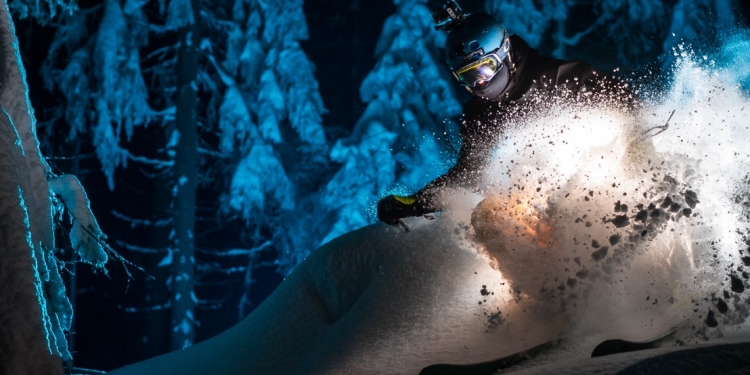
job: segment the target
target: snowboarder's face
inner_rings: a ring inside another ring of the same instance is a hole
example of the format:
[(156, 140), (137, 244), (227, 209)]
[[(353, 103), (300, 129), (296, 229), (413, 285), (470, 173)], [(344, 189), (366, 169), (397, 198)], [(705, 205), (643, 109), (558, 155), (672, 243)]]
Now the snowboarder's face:
[(471, 88), (471, 91), (473, 95), (489, 100), (498, 101), (502, 101), (502, 95), (506, 93), (510, 86), (510, 75), (507, 67), (504, 67), (494, 75), (490, 81), (477, 81), (475, 87)]

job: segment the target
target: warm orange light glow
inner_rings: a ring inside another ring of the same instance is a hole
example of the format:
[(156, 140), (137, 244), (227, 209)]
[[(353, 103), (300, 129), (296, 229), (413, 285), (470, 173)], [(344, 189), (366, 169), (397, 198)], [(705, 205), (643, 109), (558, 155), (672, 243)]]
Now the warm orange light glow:
[[(554, 224), (549, 217), (534, 207), (529, 200), (523, 201), (521, 196), (506, 198), (499, 196), (493, 196), (485, 199), (478, 205), (473, 222), (477, 231), (492, 237), (500, 236), (505, 238), (522, 237), (526, 239), (530, 239), (537, 248), (544, 249), (550, 248), (554, 242), (552, 238)], [(487, 233), (491, 230), (495, 233)]]

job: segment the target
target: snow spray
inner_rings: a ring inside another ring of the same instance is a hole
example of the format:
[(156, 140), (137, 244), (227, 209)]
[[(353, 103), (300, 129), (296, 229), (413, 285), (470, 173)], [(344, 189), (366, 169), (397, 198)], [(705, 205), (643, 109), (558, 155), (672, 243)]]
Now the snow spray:
[(582, 105), (578, 103), (542, 103), (530, 114), (509, 124), (495, 151), (477, 197), (463, 193), (445, 197), (454, 207), (446, 214), (470, 224), (469, 235), (481, 253), (507, 281), (517, 300), (531, 301), (539, 308), (570, 316), (579, 334), (606, 329), (614, 319), (628, 329), (656, 335), (675, 327), (681, 327), (674, 340), (688, 342), (731, 334), (742, 334), (750, 303), (750, 205), (750, 82), (750, 38), (746, 35), (731, 39), (714, 57), (697, 55), (684, 45), (675, 50), (675, 64), (665, 85), (631, 85), (628, 89), (642, 100), (636, 112), (609, 105)]

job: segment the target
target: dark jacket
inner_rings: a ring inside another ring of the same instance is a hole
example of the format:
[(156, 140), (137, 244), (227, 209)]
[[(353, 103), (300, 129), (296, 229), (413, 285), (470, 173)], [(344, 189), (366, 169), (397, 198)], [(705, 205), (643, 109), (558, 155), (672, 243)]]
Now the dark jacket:
[(476, 187), (491, 152), (504, 129), (508, 117), (521, 116), (528, 111), (528, 106), (533, 105), (546, 96), (577, 95), (584, 91), (595, 93), (620, 91), (621, 96), (627, 96), (617, 81), (598, 72), (589, 65), (581, 62), (572, 62), (541, 56), (520, 37), (514, 35), (510, 37), (512, 58), (517, 70), (513, 76), (509, 92), (504, 95), (502, 101), (491, 101), (474, 96), (465, 104), (460, 129), (462, 144), (456, 165), (415, 194), (424, 212), (435, 212), (442, 208), (437, 199), (437, 193), (444, 188), (458, 187), (469, 188)]

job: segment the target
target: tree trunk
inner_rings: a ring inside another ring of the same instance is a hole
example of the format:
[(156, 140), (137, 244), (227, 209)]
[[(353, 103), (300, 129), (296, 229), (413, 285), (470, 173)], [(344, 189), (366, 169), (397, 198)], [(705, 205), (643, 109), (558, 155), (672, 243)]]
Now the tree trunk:
[(194, 22), (188, 23), (178, 30), (179, 42), (177, 62), (177, 102), (176, 127), (179, 134), (179, 140), (175, 150), (173, 207), (174, 213), (174, 245), (172, 261), (172, 297), (171, 301), (172, 321), (172, 329), (170, 343), (172, 350), (178, 350), (192, 345), (194, 338), (194, 313), (195, 299), (193, 291), (194, 287), (194, 240), (193, 236), (195, 217), (195, 203), (197, 156), (197, 118), (196, 114), (199, 47), (199, 4), (197, 0), (190, 1)]
[[(171, 309), (160, 310), (150, 311), (145, 319), (144, 335), (148, 337), (148, 342), (143, 345), (142, 355), (147, 359), (170, 351), (171, 323)], [(165, 254), (150, 255), (147, 262), (148, 270), (156, 279), (148, 281), (148, 294), (155, 305), (167, 304), (171, 297), (170, 291), (163, 281), (169, 278), (171, 271), (168, 267), (158, 267)], [(172, 191), (169, 187), (172, 181), (168, 176), (157, 176), (153, 181), (152, 209), (154, 221), (162, 220), (169, 217), (171, 211)], [(170, 232), (173, 228), (171, 224), (163, 226), (153, 225), (149, 230), (150, 236), (148, 246), (153, 249), (167, 249), (172, 247), (172, 242), (169, 238)]]

